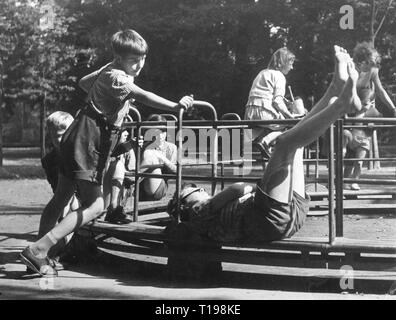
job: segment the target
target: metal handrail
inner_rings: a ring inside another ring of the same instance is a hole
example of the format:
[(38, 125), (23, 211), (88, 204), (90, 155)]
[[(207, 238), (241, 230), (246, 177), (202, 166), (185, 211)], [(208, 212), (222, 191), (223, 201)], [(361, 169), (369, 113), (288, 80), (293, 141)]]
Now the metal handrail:
[[(219, 120), (217, 118), (217, 112), (212, 104), (202, 101), (195, 101), (194, 106), (201, 106), (210, 109), (213, 115), (213, 120), (203, 120), (195, 121), (183, 119), (184, 113), (184, 109), (179, 110), (178, 118), (176, 122), (173, 126), (177, 128), (178, 134), (177, 143), (178, 147), (177, 162), (177, 170), (176, 175), (161, 175), (158, 177), (169, 178), (176, 178), (176, 194), (180, 196), (182, 177), (188, 180), (207, 181), (212, 181), (212, 192), (214, 195), (217, 182), (221, 182), (223, 188), (225, 181), (234, 182), (242, 179), (237, 177), (225, 177), (223, 170), (220, 177), (217, 176), (217, 165), (220, 164), (224, 170), (224, 161), (218, 161), (218, 130), (220, 126), (244, 129), (251, 126), (277, 124), (293, 125), (301, 121), (296, 119), (278, 120), (242, 120), (238, 119), (232, 120), (223, 118), (228, 118), (230, 114), (227, 114)], [(396, 123), (396, 119), (380, 118), (349, 118), (347, 119), (341, 119), (336, 122), (335, 126), (331, 126), (330, 135), (329, 157), (327, 158), (329, 168), (328, 179), (329, 219), (329, 245), (335, 244), (336, 238), (343, 236), (343, 183), (357, 181), (353, 179), (344, 179), (342, 164), (346, 161), (352, 161), (356, 159), (343, 159), (342, 150), (343, 129), (358, 123), (360, 124), (354, 127), (373, 128), (377, 128), (383, 126), (390, 127), (395, 127)], [(205, 164), (212, 166), (211, 176), (209, 177), (187, 175), (183, 176), (182, 173), (183, 166), (182, 161), (182, 145), (183, 141), (182, 137), (183, 129), (188, 128), (202, 128), (207, 126), (216, 130), (215, 142), (211, 153), (213, 158), (209, 163)], [(125, 126), (136, 127), (138, 132), (145, 126), (166, 126), (168, 122), (142, 122), (139, 113), (138, 113), (138, 121), (126, 124)], [(137, 145), (136, 152), (136, 168), (135, 177), (137, 182), (139, 177), (156, 177), (156, 174), (144, 173), (139, 173), (140, 165), (139, 147)], [(360, 182), (370, 184), (396, 184), (396, 179), (359, 179)], [(135, 189), (135, 205), (134, 212), (135, 222), (138, 218), (137, 212), (138, 208), (138, 185)], [(251, 177), (245, 177), (241, 180), (252, 182), (258, 181), (261, 178)], [(382, 158), (386, 161), (396, 161), (394, 157)], [(366, 158), (370, 161), (383, 160), (380, 158)], [(317, 163), (326, 161), (326, 159), (314, 159)], [(180, 197), (177, 197), (177, 207), (180, 208)], [(132, 108), (133, 111), (138, 112), (136, 109)], [(331, 130), (335, 130), (334, 134)]]

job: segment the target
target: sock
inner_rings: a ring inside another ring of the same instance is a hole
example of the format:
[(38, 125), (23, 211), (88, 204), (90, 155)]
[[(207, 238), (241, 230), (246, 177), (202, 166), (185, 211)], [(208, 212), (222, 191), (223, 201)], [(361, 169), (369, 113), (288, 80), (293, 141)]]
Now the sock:
[(39, 258), (44, 258), (47, 256), (49, 249), (53, 246), (58, 242), (50, 231), (44, 236), (32, 245), (31, 244), (30, 248), (35, 256)]

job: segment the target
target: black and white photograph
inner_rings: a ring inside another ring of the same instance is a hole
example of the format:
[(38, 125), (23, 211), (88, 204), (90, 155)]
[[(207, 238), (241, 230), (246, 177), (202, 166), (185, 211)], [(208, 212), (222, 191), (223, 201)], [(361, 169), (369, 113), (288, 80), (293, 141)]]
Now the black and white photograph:
[(149, 319), (187, 319), (240, 318), (252, 312), (258, 303), (280, 300), (396, 300), (396, 0), (0, 0), (0, 300), (127, 300), (144, 312), (140, 316)]

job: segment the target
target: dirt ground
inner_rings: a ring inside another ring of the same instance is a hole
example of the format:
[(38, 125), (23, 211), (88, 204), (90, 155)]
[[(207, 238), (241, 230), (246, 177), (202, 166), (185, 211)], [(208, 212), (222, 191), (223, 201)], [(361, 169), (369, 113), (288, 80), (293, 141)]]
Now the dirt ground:
[[(395, 295), (379, 294), (346, 294), (323, 292), (305, 292), (298, 286), (294, 289), (279, 282), (269, 285), (269, 278), (263, 278), (258, 282), (256, 278), (244, 278), (227, 273), (217, 284), (209, 284), (181, 282), (175, 282), (165, 277), (162, 268), (147, 268), (143, 265), (106, 253), (102, 254), (102, 261), (71, 266), (69, 270), (61, 271), (58, 278), (45, 279), (27, 275), (25, 266), (20, 263), (18, 253), (36, 238), (41, 211), (52, 195), (49, 184), (43, 179), (37, 161), (24, 160), (26, 166), (32, 166), (31, 172), (38, 178), (20, 179), (0, 179), (0, 299), (140, 299), (209, 300), (225, 299), (242, 300), (303, 299), (395, 299)], [(396, 219), (394, 214), (374, 215), (348, 215), (345, 219), (345, 235), (350, 238), (358, 237), (370, 239), (396, 239)], [(326, 217), (310, 217), (298, 235), (305, 236), (327, 236), (328, 221)], [(4, 168), (10, 168), (14, 165), (20, 165), (20, 160), (7, 159)]]

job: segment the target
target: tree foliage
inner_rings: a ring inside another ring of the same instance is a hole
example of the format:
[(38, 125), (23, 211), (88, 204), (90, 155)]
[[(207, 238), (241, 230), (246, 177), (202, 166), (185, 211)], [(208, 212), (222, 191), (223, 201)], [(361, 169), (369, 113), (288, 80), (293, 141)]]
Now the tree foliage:
[[(136, 82), (144, 88), (174, 100), (185, 94), (193, 93), (195, 98), (212, 102), (221, 113), (236, 112), (242, 114), (252, 80), (259, 71), (266, 66), (272, 53), (281, 46), (286, 45), (295, 52), (298, 60), (288, 79), (295, 95), (319, 97), (325, 89), (333, 68), (332, 53), (332, 44), (339, 44), (351, 51), (356, 43), (370, 38), (372, 0), (165, 0), (98, 0), (84, 1), (78, 0), (58, 1), (56, 22), (54, 28), (44, 33), (34, 26), (40, 13), (34, 8), (29, 8), (26, 0), (18, 7), (4, 0), (0, 12), (3, 19), (0, 28), (0, 46), (5, 72), (5, 89), (7, 98), (35, 100), (46, 91), (50, 108), (59, 108), (59, 101), (71, 100), (76, 78), (91, 69), (75, 66), (76, 52), (90, 53), (95, 69), (112, 59), (109, 41), (110, 36), (119, 29), (132, 28), (142, 34), (149, 44), (150, 48), (145, 68)], [(379, 26), (385, 13), (387, 14), (375, 39), (375, 44), (383, 56), (383, 68), (380, 73), (386, 83), (395, 82), (396, 31), (395, 4), (387, 0), (375, 0), (375, 29)], [(339, 25), (341, 5), (350, 4), (354, 9), (354, 30), (342, 30)]]
[(56, 7), (56, 15), (53, 26), (44, 31), (39, 24), (42, 13), (39, 6), (34, 5), (31, 1), (24, 0), (22, 1), (4, 1), (0, 7), (0, 15), (2, 19), (0, 26), (0, 50), (3, 66), (4, 95), (7, 103), (12, 106), (14, 102), (20, 100), (31, 103), (41, 100), (45, 95), (50, 108), (54, 109), (59, 102), (70, 98), (70, 94), (73, 90), (73, 79), (68, 72), (75, 61), (76, 49), (73, 43), (68, 43), (68, 26), (75, 21), (71, 16), (64, 15), (60, 7)]

